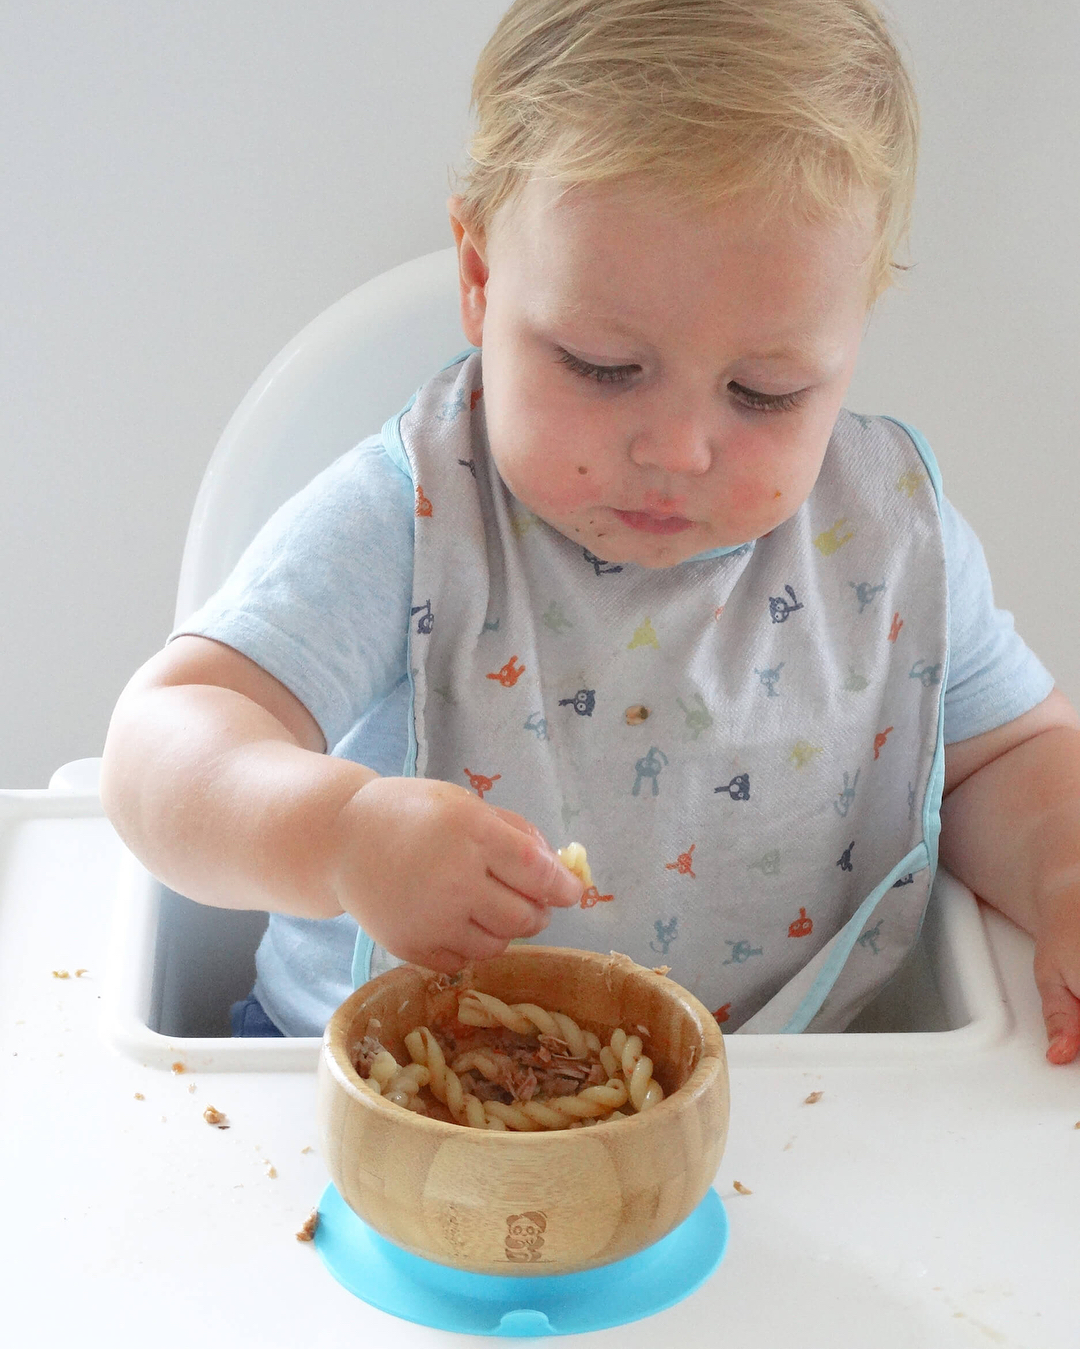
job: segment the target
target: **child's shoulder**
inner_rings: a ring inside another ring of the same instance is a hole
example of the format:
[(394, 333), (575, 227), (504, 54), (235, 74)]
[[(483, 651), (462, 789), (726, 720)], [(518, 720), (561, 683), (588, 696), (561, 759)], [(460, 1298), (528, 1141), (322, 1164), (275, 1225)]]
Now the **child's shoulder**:
[(359, 505), (374, 507), (384, 505), (394, 512), (411, 503), (411, 483), (381, 431), (367, 437), (352, 448), (337, 457), (311, 479), (295, 500), (325, 507), (338, 505), (351, 511)]
[(388, 453), (381, 434), (373, 434), (331, 461), (280, 507), (268, 521), (253, 544), (268, 561), (288, 553), (354, 556), (357, 551), (412, 550), (413, 485)]

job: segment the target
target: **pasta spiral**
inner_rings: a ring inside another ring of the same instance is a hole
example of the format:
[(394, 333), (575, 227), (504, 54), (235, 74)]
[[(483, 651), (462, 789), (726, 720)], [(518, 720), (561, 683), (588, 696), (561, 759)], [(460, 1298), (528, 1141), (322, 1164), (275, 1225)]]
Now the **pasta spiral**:
[(625, 1084), (619, 1080), (611, 1080), (606, 1085), (589, 1087), (572, 1096), (558, 1097), (546, 1102), (532, 1101), (509, 1104), (492, 1101), (484, 1102), (484, 1109), (490, 1116), (502, 1120), (507, 1128), (522, 1131), (534, 1131), (540, 1129), (563, 1129), (572, 1126), (574, 1122), (607, 1117), (611, 1111), (626, 1102), (628, 1094)]
[(575, 1021), (564, 1013), (550, 1012), (534, 1004), (524, 1003), (509, 1005), (492, 995), (473, 989), (462, 994), (459, 1000), (458, 1019), (465, 1024), (481, 1027), (492, 1027), (500, 1025), (519, 1034), (527, 1035), (536, 1032), (563, 1040), (568, 1046), (571, 1056), (582, 1058), (590, 1051), (598, 1053), (600, 1049), (600, 1040), (594, 1033), (582, 1031)]
[(421, 1064), (414, 1062), (403, 1068), (388, 1050), (383, 1049), (376, 1056), (370, 1068), (367, 1084), (375, 1093), (390, 1101), (420, 1113), (425, 1113), (423, 1103), (417, 1098), (421, 1087), (428, 1084), (430, 1077), (429, 1070)]
[[(533, 1003), (508, 1004), (492, 995), (471, 988), (459, 995), (457, 1015), (462, 1024), (491, 1029), (501, 1027), (521, 1036), (541, 1036), (541, 1046), (523, 1061), (555, 1084), (541, 1099), (533, 1099), (538, 1083), (531, 1067), (524, 1079), (513, 1049), (482, 1045), (465, 1048), (448, 1064), (443, 1046), (429, 1026), (421, 1026), (403, 1037), (411, 1062), (403, 1068), (373, 1034), (365, 1038), (361, 1047), (367, 1069), (364, 1085), (388, 1101), (419, 1113), (428, 1113), (420, 1090), (426, 1086), (458, 1125), (497, 1130), (532, 1131), (578, 1128), (628, 1116), (621, 1107), (641, 1112), (663, 1099), (663, 1090), (652, 1076), (653, 1060), (643, 1053), (642, 1039), (617, 1027), (606, 1045), (565, 1013), (549, 1011)], [(459, 1074), (475, 1072), (499, 1086), (513, 1100), (484, 1099), (465, 1087)], [(559, 1095), (574, 1078), (590, 1080), (591, 1084)], [(597, 1068), (606, 1073), (607, 1082), (597, 1083)]]
[(643, 1047), (641, 1038), (636, 1035), (628, 1036), (621, 1028), (617, 1028), (612, 1035), (608, 1051), (609, 1059), (601, 1050), (601, 1061), (611, 1076), (612, 1065), (621, 1070), (626, 1082), (630, 1101), (638, 1112), (657, 1104), (663, 1097), (662, 1087), (652, 1077), (653, 1064), (651, 1059), (642, 1052)]
[(405, 1045), (414, 1063), (425, 1066), (429, 1074), (429, 1086), (434, 1096), (445, 1105), (458, 1123), (481, 1128), (505, 1128), (503, 1123), (489, 1123), (483, 1104), (476, 1096), (465, 1092), (457, 1074), (447, 1065), (443, 1051), (431, 1030), (424, 1025), (405, 1036)]
[[(424, 1064), (430, 1074), (429, 1085), (434, 1095), (446, 1105), (457, 1122), (475, 1127), (529, 1131), (566, 1128), (574, 1120), (604, 1116), (627, 1101), (628, 1091), (622, 1080), (613, 1080), (605, 1085), (587, 1088), (576, 1095), (558, 1098), (550, 1102), (529, 1101), (510, 1105), (495, 1101), (481, 1102), (474, 1095), (464, 1092), (458, 1074), (446, 1062), (442, 1049), (429, 1027), (422, 1027), (405, 1036), (405, 1044), (414, 1062)], [(493, 1078), (499, 1069), (494, 1061), (481, 1053), (473, 1053), (473, 1066), (490, 1069)]]

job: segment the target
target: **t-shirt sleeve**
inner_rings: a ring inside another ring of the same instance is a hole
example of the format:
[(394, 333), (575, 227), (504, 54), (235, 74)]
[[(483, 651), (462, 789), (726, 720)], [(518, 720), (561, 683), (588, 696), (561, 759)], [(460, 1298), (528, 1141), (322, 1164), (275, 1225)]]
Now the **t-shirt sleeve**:
[(941, 512), (948, 589), (950, 658), (944, 702), (944, 740), (946, 744), (964, 740), (1009, 722), (1043, 701), (1054, 687), (1054, 679), (1016, 632), (1012, 613), (995, 607), (990, 576), (982, 546), (970, 525), (943, 496)]
[(390, 459), (377, 435), (340, 457), (274, 513), (247, 548), (224, 585), (168, 638), (190, 633), (214, 639), (242, 652), (285, 685), (311, 713), (332, 748), (370, 708), (383, 699), (407, 673), (407, 638), (412, 587), (414, 494), (410, 481)]

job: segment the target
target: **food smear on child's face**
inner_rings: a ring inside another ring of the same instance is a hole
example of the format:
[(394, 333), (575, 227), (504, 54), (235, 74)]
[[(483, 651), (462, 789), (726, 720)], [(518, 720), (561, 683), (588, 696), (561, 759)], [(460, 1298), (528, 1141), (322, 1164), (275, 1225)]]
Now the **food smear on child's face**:
[(847, 217), (809, 222), (793, 213), (767, 216), (753, 199), (676, 210), (653, 187), (627, 182), (573, 188), (561, 197), (552, 182), (538, 176), (497, 213), (486, 240), (475, 239), (451, 211), (459, 246), (464, 322), (467, 339), (483, 349), (484, 409), (492, 456), (507, 487), (528, 510), (607, 561), (665, 568), (715, 547), (733, 547), (764, 535), (796, 513), (812, 489), (854, 368), (867, 317), (868, 279), (865, 262), (874, 240), (873, 211), (868, 197)]

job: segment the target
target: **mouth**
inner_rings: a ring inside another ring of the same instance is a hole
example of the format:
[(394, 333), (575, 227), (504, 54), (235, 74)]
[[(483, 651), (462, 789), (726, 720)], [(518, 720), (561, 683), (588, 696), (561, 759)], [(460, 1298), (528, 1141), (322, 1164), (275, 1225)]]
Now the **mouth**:
[(614, 513), (619, 520), (630, 528), (640, 532), (664, 535), (668, 535), (680, 533), (693, 526), (693, 521), (681, 516), (666, 513), (645, 511), (627, 511), (615, 509)]

